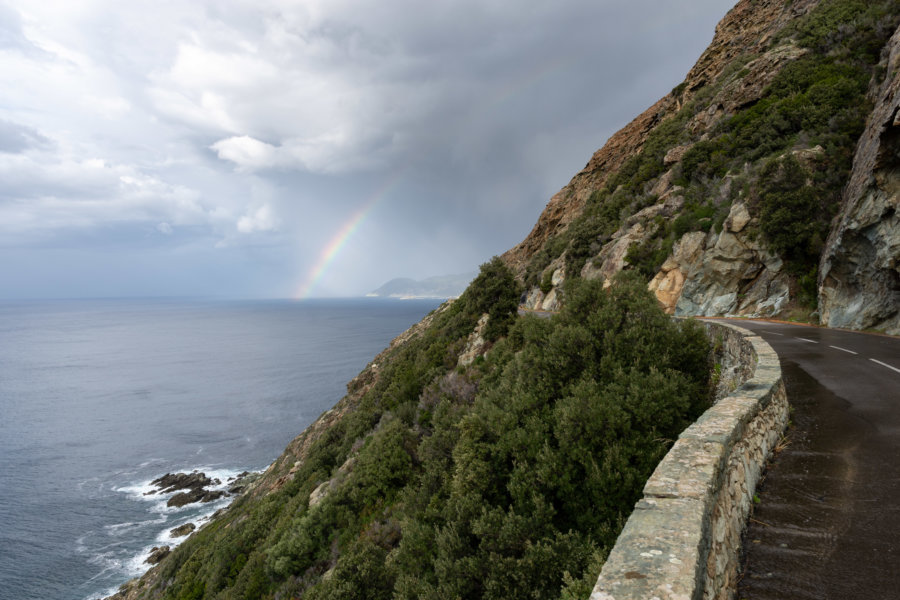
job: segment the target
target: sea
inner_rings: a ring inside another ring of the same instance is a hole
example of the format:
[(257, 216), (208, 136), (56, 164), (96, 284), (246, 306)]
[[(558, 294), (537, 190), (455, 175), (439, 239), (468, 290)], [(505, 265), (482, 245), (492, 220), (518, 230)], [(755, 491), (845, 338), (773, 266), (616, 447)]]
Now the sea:
[(201, 523), (229, 499), (169, 509), (165, 496), (147, 495), (150, 481), (166, 473), (201, 471), (223, 483), (244, 471), (260, 471), (276, 459), (288, 442), (343, 396), (348, 383), (389, 341), (439, 305), (439, 301), (369, 299), (240, 301), (151, 299), (0, 302), (0, 600), (88, 600), (114, 593), (119, 585), (149, 568), (145, 561), (153, 547), (180, 543), (168, 531), (186, 522)]

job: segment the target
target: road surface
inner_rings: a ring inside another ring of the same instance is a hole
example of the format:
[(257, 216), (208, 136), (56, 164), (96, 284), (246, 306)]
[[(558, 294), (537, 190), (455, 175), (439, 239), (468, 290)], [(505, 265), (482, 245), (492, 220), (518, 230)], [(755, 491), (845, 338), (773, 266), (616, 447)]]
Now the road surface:
[(743, 577), (739, 586), (737, 599), (900, 599), (900, 338), (760, 321), (730, 320), (734, 324), (756, 332), (779, 353), (792, 414), (786, 447), (777, 454), (757, 492), (758, 500), (744, 542), (746, 552)]

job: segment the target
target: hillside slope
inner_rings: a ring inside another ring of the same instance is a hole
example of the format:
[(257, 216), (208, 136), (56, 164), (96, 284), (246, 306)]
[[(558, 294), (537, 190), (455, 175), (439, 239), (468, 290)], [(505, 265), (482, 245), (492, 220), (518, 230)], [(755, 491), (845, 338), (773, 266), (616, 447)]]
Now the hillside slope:
[[(709, 371), (707, 338), (689, 322), (676, 323), (663, 313), (716, 314), (810, 315), (822, 297), (823, 315), (833, 323), (854, 312), (849, 300), (861, 294), (882, 299), (874, 311), (849, 325), (895, 327), (897, 307), (897, 235), (895, 166), (896, 56), (888, 42), (900, 22), (900, 2), (848, 0), (741, 0), (719, 25), (712, 43), (682, 84), (615, 135), (552, 200), (525, 241), (485, 266), (463, 295), (434, 312), (397, 339), (348, 385), (348, 395), (307, 429), (228, 510), (195, 533), (142, 578), (127, 585), (118, 598), (510, 598), (585, 598), (609, 549), (650, 473), (678, 433), (709, 404)], [(530, 308), (561, 309), (552, 320), (515, 316), (522, 297)]]
[[(873, 145), (862, 146), (853, 185), (845, 191), (857, 145), (888, 69), (889, 52), (881, 52), (899, 22), (897, 2), (773, 1), (739, 2), (718, 26), (714, 40), (682, 84), (616, 134), (550, 202), (530, 235), (503, 256), (528, 286), (527, 308), (556, 309), (566, 277), (608, 280), (623, 269), (641, 272), (668, 312), (683, 315), (743, 315), (811, 317), (814, 321), (820, 295), (829, 299), (828, 315), (842, 315), (874, 300), (880, 307), (871, 316), (832, 318), (833, 322), (862, 328), (879, 326), (895, 332), (898, 309), (898, 228), (886, 213), (878, 238), (880, 272), (865, 272), (841, 294), (829, 292), (840, 277), (832, 260), (827, 265), (834, 276), (818, 291), (818, 266), (827, 238), (832, 237), (830, 256), (843, 256), (840, 246), (851, 244), (851, 236), (832, 233), (832, 220), (845, 206), (860, 204), (862, 184), (884, 161), (875, 166)], [(889, 200), (880, 204), (888, 214), (896, 204), (896, 193), (889, 183), (878, 187)], [(891, 96), (889, 81), (880, 97)], [(869, 284), (878, 279), (878, 292)]]

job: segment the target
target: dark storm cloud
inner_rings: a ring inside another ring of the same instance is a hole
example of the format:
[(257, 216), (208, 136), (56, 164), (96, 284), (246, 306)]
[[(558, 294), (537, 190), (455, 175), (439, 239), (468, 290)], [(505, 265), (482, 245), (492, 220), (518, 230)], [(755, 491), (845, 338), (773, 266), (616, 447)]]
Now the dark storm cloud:
[[(43, 4), (22, 0), (0, 10), (0, 68), (14, 85), (0, 91), (0, 176), (7, 183), (0, 206), (1, 237), (33, 245), (54, 236), (100, 261), (103, 254), (90, 250), (109, 242), (121, 247), (134, 232), (147, 232), (135, 246), (158, 262), (180, 244), (182, 258), (172, 268), (198, 268), (212, 256), (238, 256), (229, 290), (246, 280), (249, 293), (287, 293), (310, 274), (350, 221), (366, 211), (330, 258), (316, 293), (360, 293), (396, 276), (422, 277), (466, 270), (523, 239), (550, 196), (580, 169), (604, 140), (677, 84), (705, 47), (732, 0), (698, 0), (686, 4), (647, 0), (565, 1), (550, 3), (384, 0), (331, 0), (235, 2)], [(266, 248), (268, 285), (261, 285), (253, 252), (241, 248)], [(93, 263), (86, 273), (103, 271)], [(75, 228), (91, 235), (69, 235)]]

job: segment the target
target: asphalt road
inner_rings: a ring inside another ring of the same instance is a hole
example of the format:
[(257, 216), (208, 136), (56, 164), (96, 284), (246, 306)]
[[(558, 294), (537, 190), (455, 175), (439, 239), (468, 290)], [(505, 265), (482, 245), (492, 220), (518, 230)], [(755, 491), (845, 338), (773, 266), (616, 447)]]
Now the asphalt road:
[(900, 338), (760, 321), (732, 320), (734, 324), (755, 331), (779, 353), (792, 414), (784, 449), (778, 452), (758, 490), (758, 498), (744, 542), (744, 572), (738, 591), (737, 599), (900, 599)]

